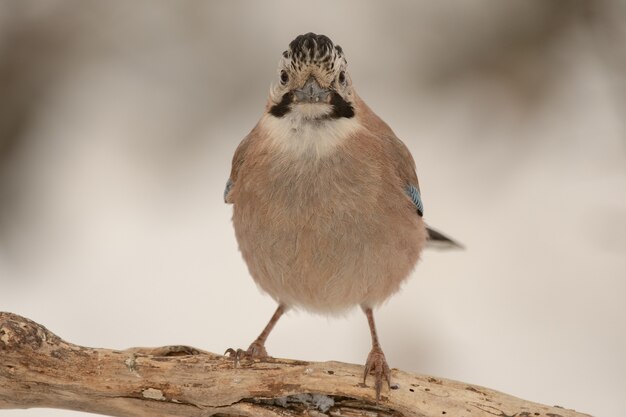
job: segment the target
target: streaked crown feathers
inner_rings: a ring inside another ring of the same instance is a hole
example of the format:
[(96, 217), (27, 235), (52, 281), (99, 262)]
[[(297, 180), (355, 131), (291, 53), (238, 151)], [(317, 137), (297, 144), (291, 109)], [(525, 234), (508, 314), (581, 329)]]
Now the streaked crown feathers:
[(334, 45), (331, 39), (324, 35), (318, 35), (309, 31), (309, 33), (297, 36), (289, 45), (289, 49), (283, 53), (283, 57), (290, 60), (291, 67), (294, 69), (301, 69), (305, 66), (312, 64), (326, 69), (330, 71), (334, 70), (338, 60), (347, 63), (344, 56), (342, 48), (338, 45)]

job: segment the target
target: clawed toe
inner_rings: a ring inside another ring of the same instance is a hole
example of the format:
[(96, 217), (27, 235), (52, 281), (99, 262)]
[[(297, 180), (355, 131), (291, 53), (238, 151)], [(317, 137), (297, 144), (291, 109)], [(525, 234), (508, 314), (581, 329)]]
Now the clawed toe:
[(230, 348), (225, 351), (224, 355), (229, 357), (233, 359), (235, 367), (237, 366), (242, 359), (263, 359), (268, 357), (267, 351), (262, 343), (257, 342), (253, 342), (247, 350)]
[(245, 351), (241, 349), (237, 349), (229, 348), (225, 351), (224, 355), (229, 357), (233, 359), (234, 365), (236, 367), (245, 352)]
[(385, 357), (380, 347), (374, 347), (369, 353), (365, 367), (363, 381), (365, 385), (368, 374), (370, 373), (374, 374), (375, 382), (376, 401), (380, 401), (380, 394), (382, 389), (383, 381), (386, 381), (389, 388), (391, 388), (391, 373)]

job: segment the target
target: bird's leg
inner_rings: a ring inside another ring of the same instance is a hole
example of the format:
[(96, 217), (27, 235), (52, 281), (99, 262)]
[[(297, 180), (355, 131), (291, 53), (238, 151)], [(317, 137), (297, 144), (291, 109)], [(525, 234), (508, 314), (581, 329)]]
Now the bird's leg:
[(285, 310), (283, 305), (279, 305), (276, 310), (272, 317), (264, 329), (254, 342), (250, 346), (247, 351), (253, 358), (257, 357), (262, 358), (268, 356), (264, 345), (267, 338), (277, 322), (284, 312)]
[(234, 358), (235, 366), (236, 366), (241, 358), (260, 359), (268, 357), (268, 355), (264, 345), (267, 338), (277, 322), (284, 312), (286, 308), (282, 305), (279, 305), (269, 322), (261, 333), (252, 343), (247, 350), (239, 349), (236, 350), (232, 348), (227, 349), (225, 353)]
[(372, 348), (368, 356), (365, 366), (363, 382), (365, 384), (367, 376), (370, 372), (374, 374), (375, 380), (376, 401), (380, 401), (380, 395), (383, 383), (384, 380), (391, 389), (391, 380), (390, 369), (387, 363), (386, 359), (379, 342), (376, 330), (372, 309), (363, 307), (363, 309), (366, 315), (370, 329), (372, 341)]

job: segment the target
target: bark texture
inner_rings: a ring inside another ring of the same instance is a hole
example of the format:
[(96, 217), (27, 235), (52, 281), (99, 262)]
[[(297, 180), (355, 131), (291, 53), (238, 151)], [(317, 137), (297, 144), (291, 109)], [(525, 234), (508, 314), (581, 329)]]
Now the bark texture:
[(586, 416), (571, 410), (533, 403), (489, 389), (460, 382), (392, 370), (393, 381), (398, 384), (397, 390), (384, 390), (380, 403), (376, 404), (374, 388), (362, 384), (363, 367), (339, 362), (310, 362), (282, 359), (242, 363), (234, 369), (232, 360), (219, 355), (184, 346), (169, 346), (158, 348), (134, 348), (122, 351), (78, 346), (64, 341), (41, 325), (15, 314), (0, 312), (0, 409), (10, 409), (43, 407), (67, 409), (121, 417), (174, 416), (202, 417), (253, 416), (264, 417), (319, 416), (352, 417), (430, 416), (573, 417)]

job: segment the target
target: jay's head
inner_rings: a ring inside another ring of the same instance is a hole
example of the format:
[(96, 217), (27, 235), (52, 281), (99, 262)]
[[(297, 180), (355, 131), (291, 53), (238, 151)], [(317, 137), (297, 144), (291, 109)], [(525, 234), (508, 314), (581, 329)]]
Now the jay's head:
[(342, 48), (334, 44), (327, 36), (308, 33), (297, 37), (289, 44), (289, 48), (283, 52), (278, 69), (278, 81), (271, 87), (269, 113), (275, 117), (282, 118), (289, 114), (296, 114), (303, 119), (318, 120), (329, 119), (350, 118), (354, 116), (352, 83), (346, 70), (347, 64)]

